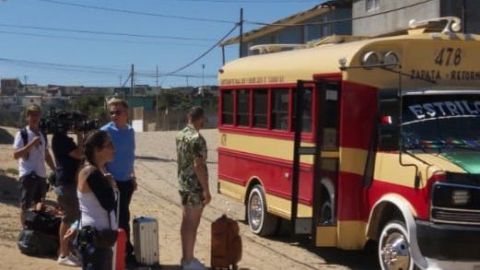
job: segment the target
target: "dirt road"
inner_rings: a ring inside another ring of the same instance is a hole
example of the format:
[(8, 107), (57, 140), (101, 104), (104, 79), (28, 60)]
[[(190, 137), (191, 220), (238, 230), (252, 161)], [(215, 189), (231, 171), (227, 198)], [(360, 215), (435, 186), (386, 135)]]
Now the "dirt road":
[[(216, 193), (217, 154), (216, 149), (218, 138), (216, 130), (203, 130), (209, 149), (209, 155), (208, 162), (210, 187), (213, 194), (213, 199), (210, 205), (205, 209), (199, 231), (196, 248), (196, 254), (199, 259), (209, 265), (210, 259), (210, 225), (212, 221), (225, 213), (239, 221), (243, 244), (243, 258), (239, 265), (241, 269), (376, 269), (371, 256), (367, 256), (362, 252), (347, 252), (334, 249), (321, 249), (312, 247), (308, 239), (301, 239), (293, 240), (287, 235), (270, 238), (262, 238), (252, 234), (248, 229), (248, 225), (244, 224), (244, 210), (243, 205)], [(181, 256), (181, 249), (179, 233), (181, 214), (181, 207), (177, 190), (176, 168), (176, 157), (174, 139), (176, 132), (153, 132), (149, 133), (137, 133), (137, 158), (135, 168), (139, 184), (139, 188), (134, 195), (131, 207), (132, 216), (148, 216), (157, 217), (159, 224), (160, 260), (164, 269), (177, 269)], [(58, 267), (53, 259), (41, 259), (24, 256), (17, 250), (15, 240), (18, 233), (18, 215), (19, 211), (15, 200), (17, 195), (15, 177), (2, 175), (0, 179), (0, 255), (0, 269), (72, 269)], [(5, 170), (16, 167), (16, 163), (11, 161), (11, 145), (0, 139), (0, 169)], [(15, 130), (8, 130), (11, 134)]]

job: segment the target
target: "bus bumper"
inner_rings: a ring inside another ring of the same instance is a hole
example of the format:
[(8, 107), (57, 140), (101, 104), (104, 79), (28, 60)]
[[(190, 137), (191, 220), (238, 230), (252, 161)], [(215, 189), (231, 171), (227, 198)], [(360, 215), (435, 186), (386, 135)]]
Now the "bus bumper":
[(457, 225), (437, 224), (429, 222), (416, 220), (417, 240), (420, 251), (425, 258), (428, 264), (428, 269), (437, 269), (480, 270), (480, 226)]

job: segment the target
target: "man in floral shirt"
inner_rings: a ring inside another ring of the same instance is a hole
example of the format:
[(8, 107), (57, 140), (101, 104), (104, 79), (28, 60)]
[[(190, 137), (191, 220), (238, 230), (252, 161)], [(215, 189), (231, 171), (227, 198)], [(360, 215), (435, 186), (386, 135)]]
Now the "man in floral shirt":
[(194, 107), (189, 111), (188, 118), (188, 124), (183, 130), (179, 132), (176, 138), (179, 190), (183, 207), (183, 216), (181, 228), (182, 248), (182, 258), (181, 263), (182, 269), (206, 269), (204, 265), (194, 258), (194, 247), (198, 228), (204, 206), (210, 202), (211, 198), (208, 183), (208, 173), (206, 164), (207, 154), (207, 148), (205, 138), (198, 132), (203, 126), (205, 121), (204, 110), (200, 107)]

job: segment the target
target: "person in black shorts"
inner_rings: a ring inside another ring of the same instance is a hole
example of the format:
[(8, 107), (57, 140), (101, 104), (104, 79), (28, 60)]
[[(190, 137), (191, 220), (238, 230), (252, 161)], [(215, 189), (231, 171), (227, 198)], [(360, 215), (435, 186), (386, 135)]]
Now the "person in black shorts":
[(66, 130), (57, 130), (52, 139), (52, 147), (57, 166), (55, 173), (56, 175), (55, 191), (58, 195), (57, 200), (64, 213), (59, 231), (60, 244), (59, 255), (57, 262), (62, 265), (79, 266), (80, 262), (76, 257), (70, 254), (68, 241), (65, 235), (71, 224), (80, 218), (80, 212), (77, 194), (77, 176), (83, 155), (83, 133), (77, 133), (78, 146), (72, 138), (68, 136)]
[(13, 158), (18, 160), (19, 170), (19, 184), (21, 196), (20, 201), (21, 210), (20, 217), (20, 221), (23, 228), (25, 224), (25, 213), (32, 207), (38, 210), (41, 209), (42, 203), (45, 197), (47, 190), (46, 178), (47, 174), (45, 163), (49, 166), (51, 170), (55, 170), (55, 166), (49, 150), (47, 137), (40, 130), (39, 125), (41, 117), (41, 108), (37, 105), (33, 104), (28, 106), (25, 111), (27, 126), (18, 131), (15, 137), (13, 145), (14, 151)]

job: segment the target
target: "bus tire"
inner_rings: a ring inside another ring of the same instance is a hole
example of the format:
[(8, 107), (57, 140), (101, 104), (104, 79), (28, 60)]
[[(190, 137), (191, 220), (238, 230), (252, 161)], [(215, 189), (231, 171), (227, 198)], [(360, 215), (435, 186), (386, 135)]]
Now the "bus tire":
[(412, 270), (416, 269), (411, 254), (409, 239), (406, 227), (403, 221), (395, 220), (391, 220), (385, 224), (380, 234), (378, 246), (378, 254), (379, 264), (382, 270)]
[(267, 211), (266, 199), (265, 194), (263, 189), (261, 185), (256, 185), (250, 191), (246, 208), (250, 230), (254, 233), (261, 236), (268, 236), (274, 234), (277, 228), (278, 218)]

